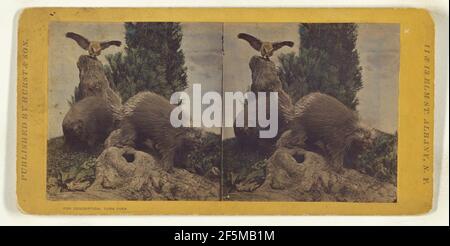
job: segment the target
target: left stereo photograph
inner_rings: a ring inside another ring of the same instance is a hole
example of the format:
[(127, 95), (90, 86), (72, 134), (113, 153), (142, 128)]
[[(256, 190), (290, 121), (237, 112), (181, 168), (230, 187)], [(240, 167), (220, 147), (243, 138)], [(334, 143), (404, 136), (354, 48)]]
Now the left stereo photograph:
[[(171, 22), (135, 23), (95, 23), (53, 22), (49, 24), (48, 145), (47, 170), (47, 195), (50, 200), (219, 200), (221, 169), (221, 127), (202, 128), (173, 127), (170, 119), (172, 111), (184, 100), (173, 93), (186, 90), (194, 80), (207, 91), (222, 93), (222, 23), (175, 23)], [(173, 105), (170, 100), (178, 100)]]

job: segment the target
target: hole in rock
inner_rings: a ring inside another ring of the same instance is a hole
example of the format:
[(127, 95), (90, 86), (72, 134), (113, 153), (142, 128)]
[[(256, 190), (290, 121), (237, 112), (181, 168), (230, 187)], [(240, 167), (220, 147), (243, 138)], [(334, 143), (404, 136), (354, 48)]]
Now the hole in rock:
[(123, 156), (127, 162), (131, 163), (132, 162), (135, 160), (135, 155), (131, 153), (124, 153)]
[(303, 163), (305, 160), (305, 155), (303, 154), (294, 154), (293, 157), (295, 159), (297, 163)]

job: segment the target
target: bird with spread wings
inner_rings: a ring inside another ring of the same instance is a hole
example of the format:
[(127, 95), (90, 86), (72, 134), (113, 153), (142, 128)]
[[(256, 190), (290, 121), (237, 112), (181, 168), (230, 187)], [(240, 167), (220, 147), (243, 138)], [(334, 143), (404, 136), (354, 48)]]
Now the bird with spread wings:
[(249, 34), (243, 33), (239, 33), (237, 38), (245, 40), (250, 44), (251, 47), (260, 52), (262, 57), (266, 59), (268, 59), (273, 55), (274, 51), (275, 51), (285, 46), (291, 47), (295, 44), (291, 41), (273, 42), (262, 41), (255, 37)]
[(68, 32), (65, 36), (74, 40), (75, 40), (80, 47), (88, 51), (91, 57), (95, 57), (101, 54), (101, 51), (111, 46), (112, 45), (117, 46), (121, 46), (121, 41), (113, 40), (115, 41), (90, 41), (84, 37), (78, 34), (72, 32)]

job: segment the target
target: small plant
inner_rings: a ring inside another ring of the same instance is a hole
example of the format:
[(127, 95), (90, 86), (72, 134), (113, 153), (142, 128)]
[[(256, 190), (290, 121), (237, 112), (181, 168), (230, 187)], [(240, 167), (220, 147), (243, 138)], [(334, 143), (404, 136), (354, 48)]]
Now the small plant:
[(77, 102), (80, 100), (81, 100), (81, 93), (78, 87), (79, 86), (75, 86), (74, 90), (74, 94), (71, 96), (70, 100), (67, 101), (70, 107), (71, 107)]
[(220, 171), (220, 166), (222, 153), (221, 146), (221, 136), (211, 133), (206, 133), (197, 139), (198, 143), (190, 147), (194, 148), (187, 154), (186, 168), (196, 173), (203, 175), (214, 167), (218, 168)]
[(396, 184), (397, 176), (397, 133), (393, 134), (380, 133), (380, 135), (375, 139), (373, 144), (371, 148), (359, 155), (355, 161), (352, 165), (354, 168), (364, 173), (374, 177), (382, 181), (389, 182)]

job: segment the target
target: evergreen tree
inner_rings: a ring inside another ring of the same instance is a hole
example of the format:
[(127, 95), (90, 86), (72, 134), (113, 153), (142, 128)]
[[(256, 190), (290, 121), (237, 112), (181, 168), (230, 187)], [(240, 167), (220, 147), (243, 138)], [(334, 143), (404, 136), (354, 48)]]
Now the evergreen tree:
[(356, 93), (362, 88), (361, 67), (359, 64), (359, 56), (356, 48), (357, 32), (357, 24), (300, 24), (299, 29), (301, 47), (298, 56), (292, 54), (282, 55), (279, 57), (281, 62), (280, 77), (284, 83), (285, 89), (290, 92), (294, 100), (295, 100), (311, 92), (318, 91), (329, 94), (335, 97), (350, 108), (355, 109), (358, 104)]
[(284, 54), (279, 57), (281, 64), (279, 75), (285, 89), (290, 95), (294, 103), (296, 101), (305, 95), (311, 92), (319, 91), (339, 98), (338, 89), (339, 85), (336, 68), (329, 63), (328, 59), (328, 55), (324, 52), (317, 49), (309, 49), (301, 48), (298, 57), (294, 53)]
[(111, 84), (121, 95), (124, 101), (140, 91), (149, 90), (169, 98), (174, 92), (184, 90), (187, 86), (187, 79), (186, 68), (184, 64), (184, 54), (181, 48), (182, 34), (180, 23), (161, 23), (125, 23), (125, 34), (126, 44), (125, 51), (110, 55), (106, 57), (109, 63), (106, 67), (106, 72)]

